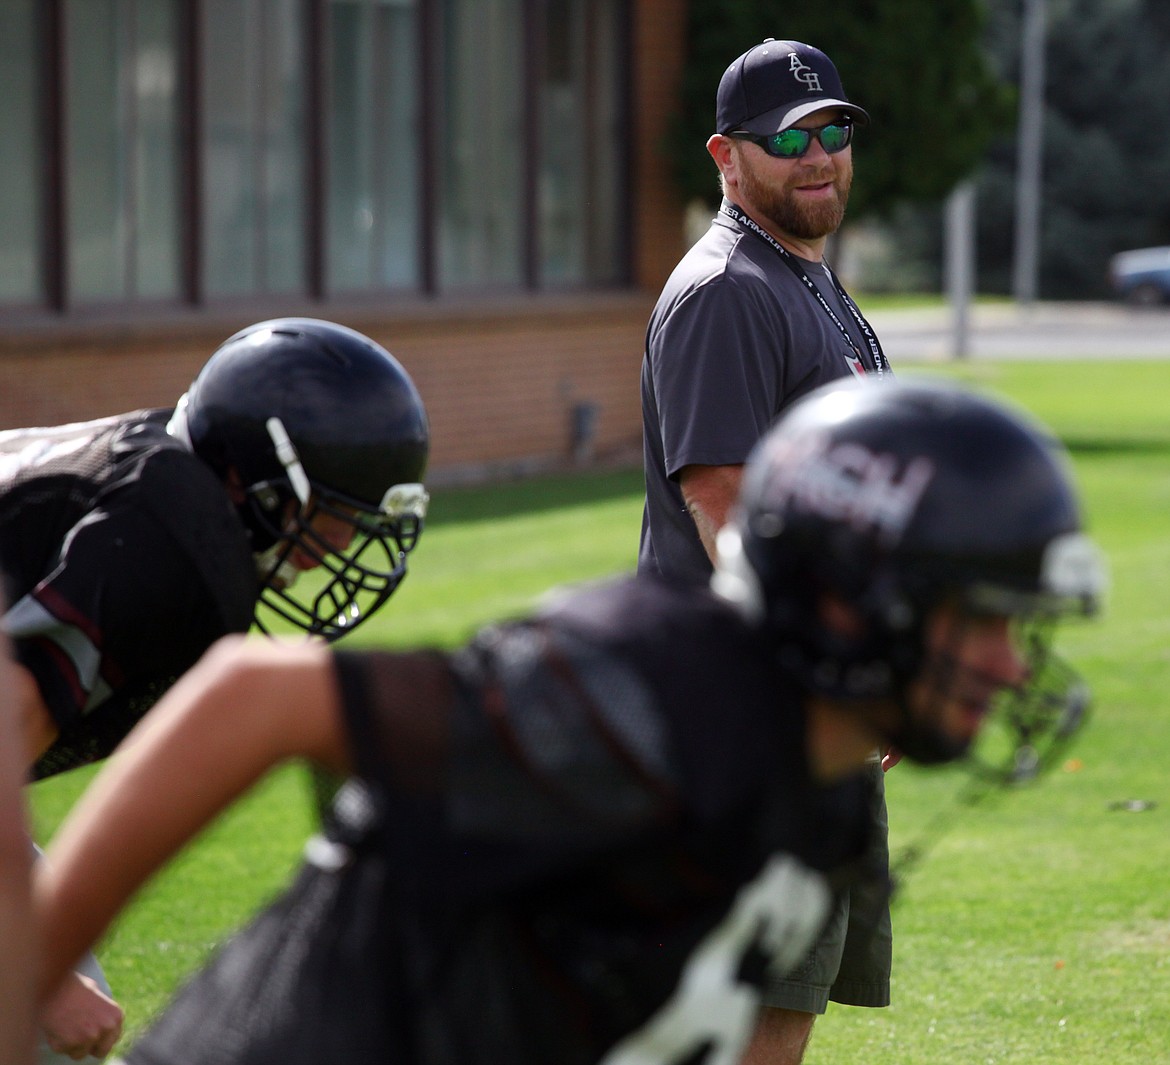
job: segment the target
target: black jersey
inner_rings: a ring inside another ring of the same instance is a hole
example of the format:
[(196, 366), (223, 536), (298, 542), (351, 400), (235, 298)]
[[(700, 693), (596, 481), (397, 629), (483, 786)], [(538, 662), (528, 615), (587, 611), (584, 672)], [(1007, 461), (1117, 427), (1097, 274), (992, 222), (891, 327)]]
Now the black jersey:
[(51, 428), (10, 430), (0, 433), (0, 562), (9, 609), (3, 620), (18, 660), (33, 674), (61, 735), (34, 767), (33, 778), (42, 778), (108, 755), (133, 724), (217, 637), (249, 628), (258, 588), (246, 532), (219, 480), (201, 460), (165, 431), (170, 412), (158, 409)]
[(826, 789), (808, 778), (798, 697), (768, 652), (727, 607), (704, 592), (673, 590), (651, 577), (576, 593), (527, 621), (491, 628), (456, 655), (337, 654), (337, 664), (354, 754), (375, 812), (369, 822), (376, 851), (352, 866), (319, 843), (290, 893), (235, 938), (126, 1057), (132, 1065), (280, 1065), (377, 1060), (403, 1065), (620, 1065), (738, 1060), (765, 979), (796, 966), (823, 925), (837, 889), (858, 872), (871, 820), (870, 791), (862, 776)]

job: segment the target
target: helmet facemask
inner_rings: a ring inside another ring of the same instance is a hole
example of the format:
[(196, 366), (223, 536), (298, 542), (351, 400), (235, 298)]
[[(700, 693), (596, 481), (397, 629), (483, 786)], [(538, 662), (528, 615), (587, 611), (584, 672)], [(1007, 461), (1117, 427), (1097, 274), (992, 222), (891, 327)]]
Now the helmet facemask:
[[(866, 617), (869, 638), (859, 643), (855, 655), (893, 662), (898, 667), (889, 674), (897, 718), (883, 727), (889, 742), (915, 761), (932, 765), (965, 756), (974, 770), (1002, 781), (1028, 779), (1049, 765), (1084, 723), (1089, 705), (1088, 688), (1076, 672), (1052, 649), (1057, 627), (1061, 619), (1092, 614), (1104, 590), (1105, 576), (1098, 551), (1084, 534), (1070, 533), (1054, 538), (1039, 555), (1010, 556), (934, 565), (920, 558), (898, 594), (868, 598), (887, 604)], [(1003, 624), (1016, 681), (1006, 684), (1007, 673), (985, 671), (963, 662), (964, 638), (980, 624)], [(982, 718), (974, 743), (954, 736), (940, 725), (941, 708), (965, 704)], [(946, 638), (937, 643), (930, 634), (933, 617), (949, 606), (950, 627)]]
[[(1030, 683), (1006, 695), (989, 728), (984, 730), (969, 757), (971, 764), (981, 773), (1009, 783), (1019, 783), (1032, 779), (1053, 765), (1072, 739), (1086, 722), (1091, 702), (1088, 685), (1066, 661), (1052, 650), (1050, 642), (1046, 641), (1034, 650)], [(1002, 744), (997, 740), (1001, 733), (1007, 738)]]
[(420, 483), (390, 486), (378, 507), (336, 492), (308, 478), (278, 419), (270, 419), (269, 430), (277, 444), (277, 453), (289, 476), (284, 480), (253, 485), (246, 490), (251, 525), (270, 546), (255, 555), (261, 587), (254, 621), (259, 630), (269, 634), (272, 615), (307, 633), (332, 641), (350, 632), (388, 599), (406, 575), (408, 554), (414, 549), (422, 531), (429, 497)]
[[(1063, 618), (1088, 616), (1095, 612), (1106, 587), (1105, 569), (1098, 549), (1084, 533), (1072, 532), (1054, 537), (1037, 556), (1019, 556), (974, 566), (957, 585), (955, 593), (964, 612), (973, 619), (982, 616), (1010, 619), (1014, 654), (1023, 667), (1022, 681), (1000, 691), (992, 701), (992, 709), (968, 755), (968, 761), (978, 772), (1003, 780), (1025, 780), (1046, 768), (1085, 722), (1089, 704), (1088, 688), (1078, 674), (1052, 649), (1057, 625)], [(931, 655), (923, 647), (922, 675), (938, 684), (948, 669), (961, 694), (963, 684), (979, 677), (967, 678), (944, 647)]]
[[(1054, 618), (1004, 619), (1011, 631), (1010, 642), (1020, 678), (1012, 682), (963, 661), (961, 648), (964, 632), (980, 624), (977, 614), (959, 613), (949, 644), (923, 648), (919, 673), (895, 698), (897, 716), (883, 730), (888, 741), (901, 752), (921, 764), (939, 764), (965, 756), (981, 771), (1003, 779), (1033, 774), (1050, 759), (1049, 752), (1068, 740), (1083, 721), (1088, 692), (1078, 676), (1052, 650)], [(946, 731), (940, 717), (946, 707), (963, 708), (980, 717), (980, 729), (974, 742)]]
[[(934, 749), (945, 756), (933, 760), (948, 760), (961, 753), (974, 772), (1000, 783), (1014, 783), (1029, 780), (1049, 767), (1087, 720), (1090, 701), (1088, 686), (1074, 669), (1053, 649), (1057, 618), (1048, 615), (1019, 618), (1013, 622), (1013, 643), (1025, 674), (1020, 683), (1002, 688), (990, 701), (990, 710), (974, 743), (945, 754), (945, 739), (936, 741)], [(937, 692), (940, 699), (961, 698), (963, 691), (982, 679), (959, 664), (944, 649), (924, 658), (923, 677)], [(905, 743), (908, 754), (910, 743), (930, 744), (930, 729), (908, 725), (905, 730), (911, 738), (895, 742)], [(912, 713), (903, 699), (903, 721), (912, 722)], [(929, 763), (929, 756), (918, 759)]]
[[(420, 485), (399, 486), (390, 491), (403, 495), (414, 495), (411, 512), (395, 517), (366, 511), (355, 511), (317, 493), (307, 508), (295, 512), (274, 544), (256, 557), (261, 589), (254, 623), (261, 632), (272, 633), (262, 607), (311, 635), (319, 635), (331, 641), (350, 632), (389, 598), (407, 573), (407, 555), (416, 545), (425, 515), (426, 495)], [(339, 549), (316, 532), (313, 522), (324, 515), (353, 527), (349, 544)], [(294, 554), (314, 564), (308, 573), (290, 560)]]

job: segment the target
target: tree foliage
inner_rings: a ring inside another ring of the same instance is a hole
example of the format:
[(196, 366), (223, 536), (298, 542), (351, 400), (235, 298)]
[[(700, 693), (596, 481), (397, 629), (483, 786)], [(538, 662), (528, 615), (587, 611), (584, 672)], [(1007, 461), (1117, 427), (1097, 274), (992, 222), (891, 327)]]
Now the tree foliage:
[(855, 138), (855, 184), (849, 212), (852, 219), (871, 212), (886, 213), (899, 201), (938, 200), (977, 166), (994, 134), (1011, 126), (1015, 93), (996, 76), (983, 48), (983, 3), (979, 0), (840, 0), (816, 4), (791, 0), (691, 0), (688, 6), (687, 55), (680, 110), (670, 129), (666, 146), (684, 194), (718, 203), (718, 177), (704, 146), (713, 129), (716, 90), (722, 73), (733, 59), (766, 37), (801, 40), (824, 50), (837, 66), (849, 97), (869, 111), (872, 122)]
[[(1164, 0), (1048, 0), (1039, 287), (1042, 298), (1106, 296), (1108, 256), (1126, 248), (1170, 243), (1170, 142), (1157, 134), (1170, 125), (1170, 65), (1165, 60), (1170, 43), (1170, 5)], [(1010, 136), (993, 141), (978, 183), (978, 249), (980, 289), (1009, 292), (1014, 236), (1016, 145)], [(998, 0), (991, 10), (989, 46), (1008, 78), (1018, 79), (1020, 14), (1018, 1)]]

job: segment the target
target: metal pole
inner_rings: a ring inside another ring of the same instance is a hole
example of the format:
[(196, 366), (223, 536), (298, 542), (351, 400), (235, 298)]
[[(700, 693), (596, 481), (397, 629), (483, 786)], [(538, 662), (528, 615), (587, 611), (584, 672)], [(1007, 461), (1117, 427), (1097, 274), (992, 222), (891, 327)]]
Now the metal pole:
[(975, 183), (968, 179), (955, 188), (946, 201), (945, 219), (946, 267), (946, 288), (952, 312), (952, 356), (956, 359), (964, 359), (970, 354), (970, 310), (974, 292), (975, 257), (974, 250)]
[(1015, 250), (1013, 268), (1013, 294), (1017, 302), (1025, 306), (1030, 305), (1037, 297), (1045, 72), (1045, 0), (1023, 0), (1023, 16), (1020, 67), (1020, 92), (1016, 194)]

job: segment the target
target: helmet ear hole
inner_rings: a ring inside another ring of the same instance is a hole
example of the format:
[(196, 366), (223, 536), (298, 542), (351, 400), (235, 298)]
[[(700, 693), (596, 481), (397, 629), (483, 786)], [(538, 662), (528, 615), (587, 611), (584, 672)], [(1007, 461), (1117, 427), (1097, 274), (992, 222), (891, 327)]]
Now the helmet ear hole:
[(909, 631), (917, 626), (924, 607), (917, 603), (909, 582), (900, 578), (895, 567), (881, 564), (872, 575), (867, 588), (861, 597), (863, 609), (883, 628), (895, 633)]
[(244, 504), (237, 509), (248, 531), (253, 553), (258, 555), (269, 550), (286, 536), (286, 511), (290, 509), (287, 504), (293, 499), (291, 490), (268, 483), (253, 486), (246, 491)]
[(251, 494), (257, 505), (265, 512), (273, 512), (279, 510), (282, 502), (281, 495), (272, 485), (263, 485), (253, 489)]

